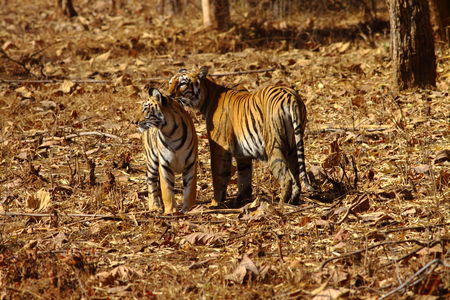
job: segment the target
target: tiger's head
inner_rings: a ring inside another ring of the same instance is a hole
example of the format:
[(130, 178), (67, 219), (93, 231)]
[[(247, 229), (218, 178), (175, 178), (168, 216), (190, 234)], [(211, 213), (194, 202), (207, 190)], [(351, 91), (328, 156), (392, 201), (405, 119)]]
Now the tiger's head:
[(170, 104), (172, 100), (167, 97), (161, 93), (158, 89), (154, 88), (149, 88), (149, 97), (143, 104), (142, 109), (138, 112), (133, 121), (133, 123), (137, 125), (140, 131), (143, 132), (152, 127), (160, 129), (167, 124), (166, 118), (164, 112)]
[(202, 87), (203, 81), (206, 77), (208, 73), (208, 66), (202, 66), (199, 71), (189, 71), (185, 69), (180, 69), (178, 73), (170, 79), (169, 83), (168, 94), (173, 97), (177, 97), (176, 100), (184, 106), (196, 108), (200, 107), (204, 99), (204, 95)]

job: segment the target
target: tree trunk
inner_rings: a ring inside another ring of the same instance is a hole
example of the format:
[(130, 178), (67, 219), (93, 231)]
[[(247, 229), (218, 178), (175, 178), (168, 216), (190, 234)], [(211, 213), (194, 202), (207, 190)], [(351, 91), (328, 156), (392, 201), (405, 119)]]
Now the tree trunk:
[(430, 0), (431, 8), (431, 12), (434, 17), (436, 31), (441, 41), (446, 41), (448, 44), (450, 41), (450, 1), (446, 0)]
[(428, 4), (426, 0), (387, 0), (390, 17), (391, 45), (391, 55), (393, 67), (393, 85), (394, 89), (402, 90), (412, 88), (426, 88), (436, 85), (436, 59), (434, 51), (434, 45), (433, 32), (431, 26)]
[(230, 17), (228, 0), (213, 0), (214, 6), (214, 15), (217, 27), (220, 30), (227, 30), (230, 24)]
[(70, 17), (78, 16), (78, 15), (73, 6), (72, 1), (73, 0), (57, 0), (57, 7), (58, 13), (60, 13), (66, 15)]
[(208, 27), (211, 26), (212, 22), (211, 23), (210, 6), (210, 0), (202, 0), (202, 6), (203, 18), (204, 26)]

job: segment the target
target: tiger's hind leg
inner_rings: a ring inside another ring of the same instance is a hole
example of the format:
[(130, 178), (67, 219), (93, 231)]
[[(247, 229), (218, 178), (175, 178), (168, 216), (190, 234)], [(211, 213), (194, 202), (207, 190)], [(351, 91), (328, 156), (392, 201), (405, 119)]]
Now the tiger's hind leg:
[(295, 148), (291, 148), (288, 155), (288, 163), (290, 174), (293, 176), (292, 181), (292, 192), (291, 196), (290, 203), (294, 204), (298, 204), (301, 192), (301, 187), (299, 177), (299, 166), (297, 153)]
[(245, 203), (246, 200), (251, 200), (252, 196), (252, 187), (251, 183), (252, 177), (252, 159), (236, 159), (237, 165), (237, 174), (238, 194), (237, 194), (234, 202), (234, 206), (237, 206), (242, 203)]
[(288, 167), (288, 163), (284, 154), (280, 149), (274, 148), (269, 158), (269, 165), (272, 172), (275, 177), (278, 181), (281, 187), (281, 193), (280, 202), (288, 202), (291, 200), (293, 183), (293, 176), (290, 171)]
[(210, 140), (211, 164), (212, 176), (214, 192), (214, 199), (211, 204), (215, 207), (226, 200), (226, 192), (227, 188), (231, 175), (231, 154), (218, 145), (214, 141)]
[(175, 176), (173, 172), (167, 167), (160, 165), (159, 169), (160, 177), (160, 182), (162, 198), (164, 205), (164, 213), (173, 213), (178, 211), (174, 193), (174, 188)]

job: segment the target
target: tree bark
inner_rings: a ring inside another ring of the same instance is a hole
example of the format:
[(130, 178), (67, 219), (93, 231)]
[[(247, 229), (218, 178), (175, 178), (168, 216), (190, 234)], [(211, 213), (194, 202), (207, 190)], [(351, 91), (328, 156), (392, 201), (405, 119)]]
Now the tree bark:
[(78, 16), (78, 15), (73, 6), (72, 1), (73, 0), (57, 0), (57, 9), (59, 12), (60, 13), (66, 15), (70, 17)]
[(212, 25), (211, 19), (210, 8), (210, 0), (202, 0), (202, 4), (203, 20), (204, 26), (208, 27)]
[(214, 15), (217, 27), (220, 30), (227, 30), (230, 24), (230, 17), (228, 0), (213, 0), (214, 6)]
[(386, 0), (389, 8), (390, 20), (391, 42), (391, 54), (393, 69), (393, 88), (397, 90), (403, 90), (413, 88), (426, 88), (436, 85), (436, 61), (433, 34), (430, 21), (430, 14), (427, 0)]
[(431, 8), (431, 12), (434, 17), (436, 31), (441, 41), (450, 42), (450, 1), (446, 0), (430, 0)]

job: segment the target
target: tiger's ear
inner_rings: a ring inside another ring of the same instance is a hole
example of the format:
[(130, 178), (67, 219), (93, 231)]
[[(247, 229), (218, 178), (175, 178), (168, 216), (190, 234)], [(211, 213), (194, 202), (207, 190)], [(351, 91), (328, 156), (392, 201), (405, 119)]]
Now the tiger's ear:
[(198, 79), (201, 81), (207, 76), (209, 69), (207, 66), (202, 66), (200, 69), (200, 70), (198, 74)]
[(164, 106), (166, 104), (167, 100), (160, 92), (158, 89), (154, 88), (150, 88), (149, 90), (149, 94), (150, 96), (155, 98), (155, 101), (159, 104), (163, 105)]
[(151, 87), (148, 92), (149, 94), (149, 96), (159, 98), (157, 97), (161, 97), (161, 94), (158, 89)]

